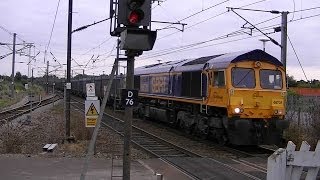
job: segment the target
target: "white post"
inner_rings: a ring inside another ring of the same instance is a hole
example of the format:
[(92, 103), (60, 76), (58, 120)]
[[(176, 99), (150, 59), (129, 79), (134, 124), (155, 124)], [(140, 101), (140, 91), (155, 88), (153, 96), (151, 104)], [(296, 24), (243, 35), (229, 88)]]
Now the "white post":
[(281, 148), (276, 151), (268, 158), (267, 171), (267, 180), (281, 180), (285, 179), (286, 167), (286, 150), (282, 148)]
[[(291, 177), (292, 180), (300, 180), (301, 174), (302, 174), (303, 166), (296, 166), (292, 168), (292, 172)], [(305, 141), (303, 141), (300, 148), (300, 152), (305, 152), (309, 151), (310, 147), (310, 145)]]
[[(316, 179), (319, 169), (319, 167), (313, 167), (311, 168), (310, 168), (307, 174), (306, 179), (307, 180), (312, 180)], [(315, 152), (315, 156), (318, 157), (320, 156), (320, 140), (319, 140), (316, 147)]]
[(301, 146), (299, 151), (295, 151), (296, 146), (293, 142), (289, 141), (286, 149), (279, 149), (268, 158), (268, 162), (267, 169), (268, 167), (267, 176), (267, 180), (283, 180), (281, 179), (290, 180), (300, 180), (303, 168), (308, 168), (308, 172), (305, 180), (316, 180), (320, 165), (320, 140), (319, 140), (316, 147), (315, 151), (310, 151), (310, 145), (305, 141), (302, 142)]
[[(287, 161), (289, 161), (293, 159), (293, 152), (295, 152), (296, 146), (292, 141), (289, 141), (287, 145), (286, 152), (287, 150)], [(286, 180), (291, 180), (291, 177), (293, 166), (290, 166), (286, 168)]]

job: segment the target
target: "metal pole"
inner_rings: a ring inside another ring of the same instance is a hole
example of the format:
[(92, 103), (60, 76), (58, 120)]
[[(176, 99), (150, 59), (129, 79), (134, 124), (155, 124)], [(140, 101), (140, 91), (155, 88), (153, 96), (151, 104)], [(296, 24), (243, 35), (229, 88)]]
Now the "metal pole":
[(281, 35), (281, 62), (283, 63), (285, 70), (285, 74), (286, 72), (287, 56), (287, 18), (288, 12), (283, 12), (281, 13), (282, 15)]
[(33, 71), (34, 69), (32, 67), (32, 72), (31, 83), (33, 83)]
[(110, 78), (107, 85), (107, 89), (104, 93), (104, 97), (102, 102), (98, 119), (91, 139), (89, 145), (85, 161), (84, 166), (83, 166), (80, 178), (80, 180), (85, 180), (86, 175), (88, 168), (88, 164), (90, 160), (94, 153), (94, 148), (97, 137), (102, 119), (108, 98), (111, 91), (111, 89), (112, 81), (113, 81), (116, 68), (115, 68), (117, 61), (116, 63), (117, 59), (114, 63), (110, 76), (109, 76)]
[(117, 94), (118, 87), (117, 86), (117, 80), (119, 68), (119, 63), (118, 58), (119, 60), (120, 45), (119, 47), (120, 41), (118, 37), (117, 42), (117, 52), (116, 56), (117, 60), (116, 67), (116, 78), (114, 84), (115, 82), (115, 86), (114, 99), (114, 111), (116, 110), (116, 106)]
[(49, 86), (48, 88), (49, 85), (49, 81), (48, 83), (49, 76), (48, 78), (49, 74), (49, 61), (47, 61), (47, 65), (46, 74), (46, 92), (48, 95), (49, 91)]
[[(66, 84), (71, 84), (71, 53), (72, 29), (72, 10), (73, 0), (69, 0), (68, 19), (68, 30), (67, 39), (68, 37), (67, 46), (67, 75)], [(66, 110), (65, 108), (66, 129), (66, 137), (69, 138), (70, 136), (70, 93), (71, 89), (67, 88), (66, 89), (66, 93), (65, 106)]]
[(53, 94), (55, 94), (55, 81), (56, 73), (56, 69), (53, 77)]
[(16, 37), (16, 33), (14, 33), (13, 36), (13, 46), (12, 61), (12, 69), (11, 80), (12, 78), (11, 87), (11, 97), (13, 98), (15, 94), (14, 91), (15, 91), (14, 88), (14, 76), (15, 60), (15, 49)]
[[(131, 155), (131, 144), (132, 126), (133, 108), (131, 107), (126, 107), (125, 110), (125, 116), (124, 135), (124, 140), (123, 169), (123, 179), (126, 180), (130, 180), (130, 175)], [(133, 89), (134, 87), (134, 56), (128, 56), (127, 65), (126, 87), (126, 89)]]
[[(30, 83), (29, 86), (29, 95), (30, 109), (30, 113), (29, 116), (31, 121), (32, 117), (32, 106), (33, 100), (32, 85), (32, 78), (30, 73), (31, 67), (31, 47), (29, 47), (29, 59), (28, 63), (29, 61), (28, 68), (28, 74)], [(33, 68), (32, 70), (32, 75), (33, 73)]]

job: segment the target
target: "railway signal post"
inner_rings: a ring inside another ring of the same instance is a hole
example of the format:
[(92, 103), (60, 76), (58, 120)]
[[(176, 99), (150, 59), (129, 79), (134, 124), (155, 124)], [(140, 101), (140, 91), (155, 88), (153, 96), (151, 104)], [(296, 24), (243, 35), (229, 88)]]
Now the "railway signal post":
[(11, 80), (12, 78), (11, 87), (11, 98), (14, 98), (15, 94), (14, 79), (15, 73), (14, 75), (15, 61), (15, 53), (16, 49), (15, 51), (16, 45), (16, 33), (14, 33), (13, 36), (13, 48), (12, 53), (13, 51), (12, 56), (12, 69)]
[(132, 124), (133, 108), (134, 102), (130, 103), (131, 100), (134, 101), (133, 97), (129, 97), (129, 91), (133, 96), (134, 82), (134, 64), (135, 56), (141, 55), (143, 51), (147, 51), (152, 50), (154, 44), (156, 39), (157, 31), (151, 31), (151, 0), (110, 0), (110, 32), (111, 36), (120, 37), (120, 49), (126, 51), (127, 61), (127, 65), (126, 88), (128, 102), (125, 109), (124, 143), (123, 162), (123, 180), (130, 180), (131, 144)]
[(288, 12), (282, 12), (281, 14), (282, 18), (281, 27), (281, 62), (283, 63), (285, 70), (286, 73), (286, 66), (287, 62), (286, 64), (287, 58), (287, 20)]

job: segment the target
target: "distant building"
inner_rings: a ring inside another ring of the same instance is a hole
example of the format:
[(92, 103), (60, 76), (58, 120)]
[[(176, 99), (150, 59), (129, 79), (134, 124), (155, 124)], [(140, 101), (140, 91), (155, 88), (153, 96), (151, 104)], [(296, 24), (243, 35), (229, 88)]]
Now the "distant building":
[(304, 88), (292, 87), (288, 89), (291, 90), (298, 94), (302, 96), (316, 97), (320, 97), (320, 88)]

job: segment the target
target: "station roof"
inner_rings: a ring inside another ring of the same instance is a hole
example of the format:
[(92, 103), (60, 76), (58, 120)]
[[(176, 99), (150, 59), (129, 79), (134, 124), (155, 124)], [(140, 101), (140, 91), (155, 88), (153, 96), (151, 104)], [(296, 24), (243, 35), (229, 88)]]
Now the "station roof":
[(230, 63), (235, 63), (248, 60), (255, 61), (268, 62), (274, 64), (278, 66), (282, 66), (282, 63), (278, 59), (267, 53), (261, 50), (257, 49), (256, 50), (244, 51), (232, 53), (222, 54), (202, 57), (198, 58), (178, 60), (179, 61), (171, 61), (163, 63), (159, 63), (145, 66), (139, 67), (135, 69), (135, 75), (151, 74), (158, 73), (178, 72), (193, 71), (200, 71), (207, 66), (211, 68), (220, 69), (227, 68)]

